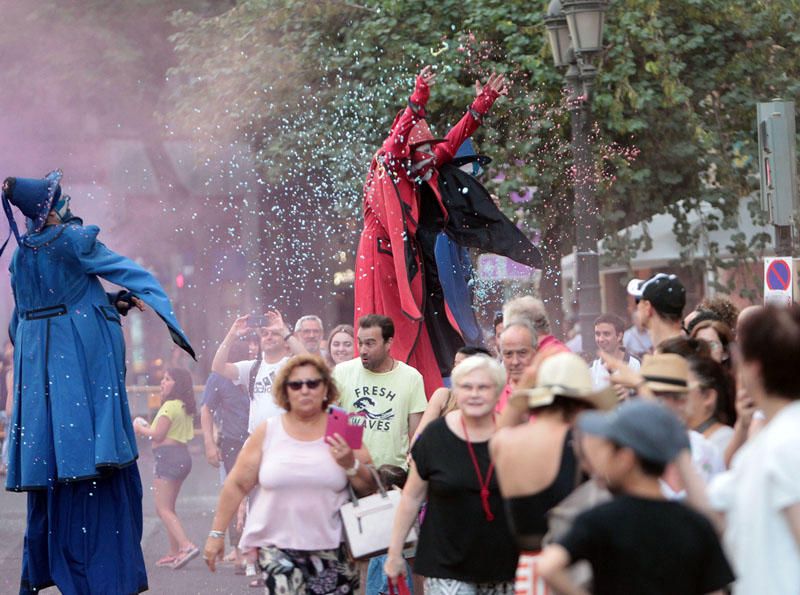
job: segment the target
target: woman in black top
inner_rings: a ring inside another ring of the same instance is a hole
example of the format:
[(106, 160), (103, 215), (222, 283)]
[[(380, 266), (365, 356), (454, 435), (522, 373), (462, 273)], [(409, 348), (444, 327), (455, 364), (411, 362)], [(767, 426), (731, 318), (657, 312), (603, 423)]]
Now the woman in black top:
[(388, 577), (393, 580), (406, 571), (402, 554), (403, 544), (423, 501), (427, 499), (427, 507), (418, 542), (414, 571), (425, 577), (425, 595), (459, 592), (464, 589), (484, 595), (511, 594), (518, 553), (510, 533), (488, 448), (488, 442), (495, 432), (494, 408), (505, 383), (505, 372), (497, 361), (485, 356), (470, 356), (452, 371), (453, 388), (459, 408), (432, 422), (414, 444), (409, 475), (395, 520), (390, 547), (384, 569)]
[(572, 445), (572, 427), (579, 411), (592, 408), (611, 409), (618, 399), (612, 389), (597, 393), (593, 391), (590, 369), (582, 358), (572, 353), (559, 352), (541, 361), (536, 372), (536, 388), (519, 386), (509, 401), (509, 407), (518, 409), (521, 415), (513, 417), (523, 423), (514, 427), (500, 429), (491, 442), (491, 454), (497, 470), (498, 478), (511, 531), (522, 552), (517, 571), (516, 593), (545, 593), (544, 584), (536, 580), (536, 559), (541, 550), (543, 537), (547, 530), (547, 512), (571, 493), (581, 479), (580, 470)]

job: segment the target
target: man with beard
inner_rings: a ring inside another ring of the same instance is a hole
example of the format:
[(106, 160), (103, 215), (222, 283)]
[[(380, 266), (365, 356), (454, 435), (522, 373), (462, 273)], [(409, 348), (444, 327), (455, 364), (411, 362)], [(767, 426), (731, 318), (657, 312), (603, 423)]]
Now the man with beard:
[(328, 354), (321, 348), (321, 344), (324, 334), (324, 328), (322, 320), (317, 315), (305, 315), (297, 320), (294, 329), (294, 333), (299, 339), (306, 350), (311, 354), (322, 356), (324, 360)]
[(383, 465), (394, 465), (407, 469), (406, 457), (411, 439), (415, 432), (427, 404), (425, 396), (422, 377), (417, 370), (389, 355), (396, 334), (393, 321), (385, 316), (374, 314), (359, 319), (357, 337), (359, 358), (344, 362), (335, 367), (333, 374), (341, 393), (340, 404), (346, 411), (357, 414), (352, 421), (364, 425), (363, 441), (370, 453), (376, 467)]
[(260, 339), (260, 354), (256, 359), (229, 363), (228, 358), (230, 348), (238, 339), (253, 330), (248, 324), (249, 314), (236, 319), (217, 351), (212, 362), (212, 371), (232, 381), (235, 385), (245, 387), (250, 398), (248, 429), (248, 435), (263, 421), (284, 411), (275, 402), (272, 392), (272, 384), (278, 371), (288, 359), (287, 346), (293, 355), (307, 351), (286, 325), (278, 312), (272, 311), (265, 316), (265, 326), (256, 328)]

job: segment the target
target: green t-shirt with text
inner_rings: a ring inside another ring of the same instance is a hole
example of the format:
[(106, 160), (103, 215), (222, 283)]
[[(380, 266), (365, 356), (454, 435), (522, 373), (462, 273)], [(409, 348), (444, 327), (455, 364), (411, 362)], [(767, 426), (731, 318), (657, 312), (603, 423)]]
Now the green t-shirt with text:
[(363, 441), (371, 456), (376, 467), (386, 464), (396, 465), (407, 469), (406, 456), (409, 447), (408, 430), (408, 415), (416, 413), (423, 413), (427, 405), (422, 376), (416, 369), (399, 361), (393, 370), (383, 373), (374, 373), (364, 368), (360, 358), (338, 364), (334, 370), (333, 375), (341, 394), (341, 406), (350, 413), (361, 414), (352, 418), (352, 423), (365, 426)]

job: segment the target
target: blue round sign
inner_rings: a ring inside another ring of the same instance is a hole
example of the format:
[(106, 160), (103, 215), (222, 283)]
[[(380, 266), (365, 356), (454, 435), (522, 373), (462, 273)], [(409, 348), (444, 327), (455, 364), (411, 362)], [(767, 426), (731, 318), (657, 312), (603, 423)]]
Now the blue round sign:
[(786, 291), (789, 287), (791, 280), (791, 271), (788, 264), (785, 260), (773, 260), (770, 264), (766, 272), (766, 280), (767, 288), (771, 290)]

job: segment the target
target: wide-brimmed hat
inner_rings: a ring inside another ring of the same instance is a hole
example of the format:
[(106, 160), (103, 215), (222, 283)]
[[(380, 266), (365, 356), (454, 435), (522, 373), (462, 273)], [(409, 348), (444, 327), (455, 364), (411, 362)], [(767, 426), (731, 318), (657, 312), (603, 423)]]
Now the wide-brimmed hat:
[(670, 353), (645, 355), (639, 371), (649, 389), (656, 392), (664, 392), (683, 393), (688, 392), (688, 382), (689, 366), (687, 360), (679, 355)]
[(610, 412), (591, 411), (582, 413), (578, 418), (577, 427), (583, 433), (604, 438), (620, 446), (631, 448), (639, 459), (665, 464), (671, 462), (681, 450), (689, 447), (689, 439), (686, 429), (676, 416), (667, 407), (655, 402), (637, 398), (629, 400)]
[(481, 166), (485, 166), (491, 163), (492, 159), (486, 155), (478, 154), (471, 139), (467, 138), (460, 146), (451, 162), (454, 166), (459, 167), (468, 163), (477, 163)]
[(686, 301), (686, 289), (676, 275), (663, 273), (659, 273), (646, 280), (632, 279), (628, 284), (627, 289), (628, 293), (638, 300), (644, 299), (651, 302), (656, 311), (668, 314), (678, 315), (682, 314)]
[(529, 409), (544, 407), (552, 404), (557, 396), (580, 400), (597, 409), (605, 410), (613, 408), (618, 403), (618, 397), (615, 391), (611, 387), (598, 391), (594, 390), (589, 367), (581, 357), (573, 353), (564, 352), (553, 355), (544, 360), (539, 366), (536, 378), (536, 387), (516, 389), (512, 394), (512, 398), (526, 398)]
[(429, 143), (431, 145), (445, 142), (445, 139), (434, 137), (425, 119), (420, 119), (412, 128), (409, 134), (408, 146), (412, 149), (421, 144)]

